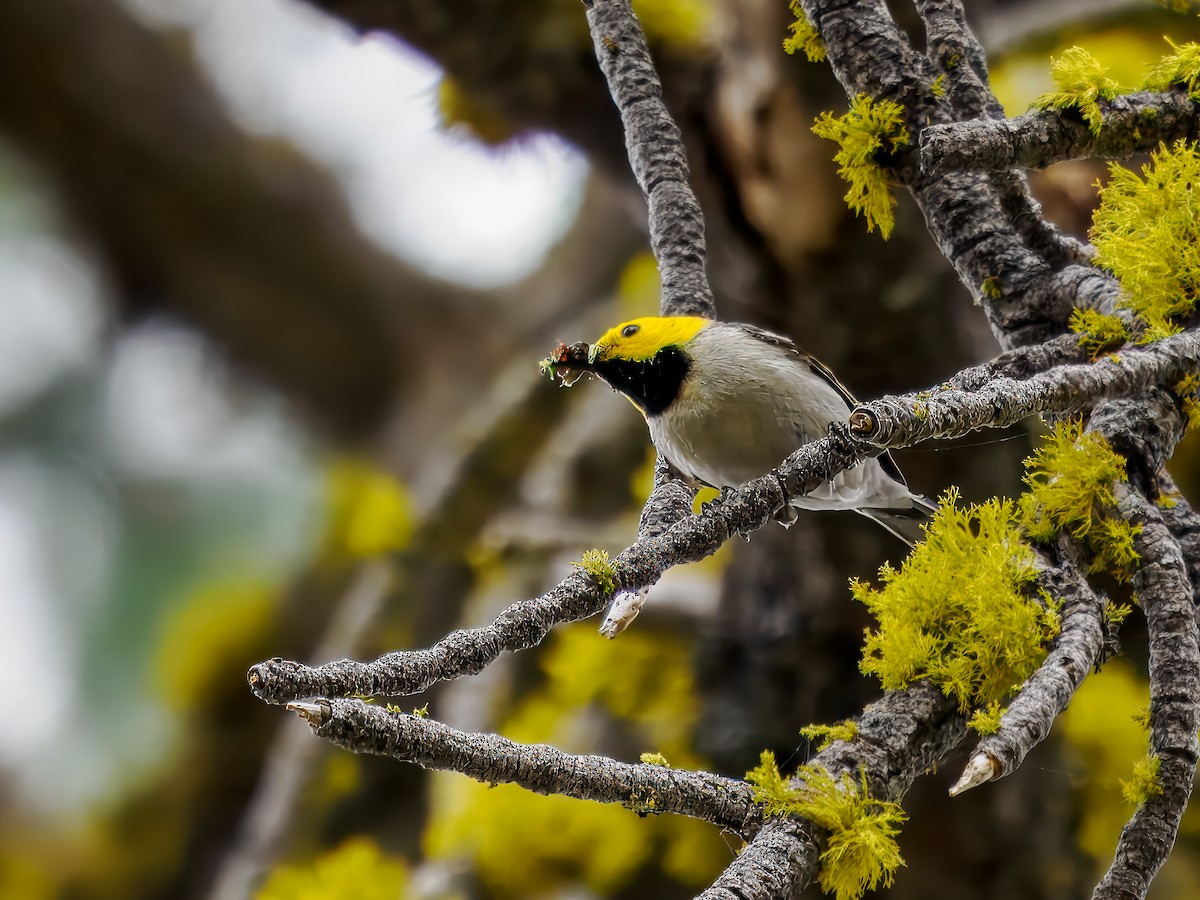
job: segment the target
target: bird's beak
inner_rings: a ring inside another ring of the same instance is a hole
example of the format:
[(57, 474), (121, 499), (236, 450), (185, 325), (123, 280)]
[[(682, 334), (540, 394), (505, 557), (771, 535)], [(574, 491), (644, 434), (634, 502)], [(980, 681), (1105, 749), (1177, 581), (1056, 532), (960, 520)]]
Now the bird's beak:
[(588, 360), (589, 364), (594, 364), (599, 359), (603, 359), (607, 346), (602, 342), (598, 342), (590, 346), (588, 356)]

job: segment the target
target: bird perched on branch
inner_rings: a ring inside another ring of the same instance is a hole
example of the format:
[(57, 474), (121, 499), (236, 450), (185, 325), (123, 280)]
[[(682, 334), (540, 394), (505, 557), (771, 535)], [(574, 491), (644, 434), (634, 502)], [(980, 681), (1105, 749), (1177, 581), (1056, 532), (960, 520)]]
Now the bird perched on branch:
[[(584, 344), (559, 348), (558, 357), (543, 364), (570, 384), (577, 371), (591, 371), (627, 397), (645, 417), (653, 444), (685, 479), (717, 488), (736, 487), (771, 470), (802, 445), (825, 435), (833, 422), (845, 422), (856, 401), (827, 368), (786, 338), (752, 326), (684, 316), (638, 318), (610, 329), (583, 354)], [(937, 507), (927, 498), (910, 490), (892, 458), (886, 452), (847, 470), (808, 493), (790, 498), (791, 505), (803, 509), (852, 509), (875, 520), (910, 545), (922, 538), (921, 527)]]

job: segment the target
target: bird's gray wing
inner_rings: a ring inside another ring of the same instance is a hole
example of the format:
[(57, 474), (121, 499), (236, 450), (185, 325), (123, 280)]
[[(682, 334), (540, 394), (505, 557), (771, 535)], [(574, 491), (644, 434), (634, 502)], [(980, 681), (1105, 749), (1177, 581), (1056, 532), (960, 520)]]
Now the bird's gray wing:
[[(798, 363), (808, 367), (811, 372), (823, 380), (840, 396), (847, 406), (847, 411), (852, 411), (859, 403), (850, 392), (825, 365), (788, 338), (752, 325), (739, 324), (738, 326), (750, 337), (783, 350), (796, 357)], [(906, 480), (888, 451), (884, 452), (877, 457), (884, 472), (893, 479), (907, 486)]]

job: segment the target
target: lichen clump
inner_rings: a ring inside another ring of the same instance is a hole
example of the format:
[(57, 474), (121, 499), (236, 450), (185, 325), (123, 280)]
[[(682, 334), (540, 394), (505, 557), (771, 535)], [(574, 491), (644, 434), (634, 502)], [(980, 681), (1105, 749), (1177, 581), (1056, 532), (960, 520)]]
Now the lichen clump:
[(898, 690), (921, 678), (929, 678), (964, 711), (1000, 699), (1031, 674), (1044, 656), (1044, 645), (1058, 633), (1059, 617), (1046, 599), (1033, 596), (1038, 560), (1014, 521), (1016, 510), (1012, 501), (998, 499), (959, 509), (956, 492), (946, 494), (926, 531), (926, 540), (917, 546), (898, 571), (888, 564), (881, 568), (882, 589), (855, 580), (850, 587), (855, 598), (869, 607), (879, 626), (867, 633), (860, 670), (878, 678), (885, 689)]
[(771, 751), (763, 751), (759, 766), (747, 774), (747, 781), (754, 786), (755, 798), (768, 816), (800, 816), (829, 831), (829, 837), (820, 858), (820, 883), (825, 893), (833, 893), (840, 900), (858, 900), (866, 890), (892, 886), (895, 870), (904, 864), (896, 838), (907, 817), (898, 803), (872, 798), (869, 793), (865, 773), (859, 783), (846, 772), (837, 778), (821, 766), (801, 765), (793, 780), (782, 777)]
[(1074, 109), (1080, 114), (1093, 134), (1099, 134), (1102, 126), (1102, 112), (1100, 103), (1115, 98), (1118, 88), (1117, 83), (1106, 76), (1108, 70), (1084, 49), (1076, 46), (1066, 50), (1061, 57), (1051, 63), (1051, 76), (1058, 90), (1038, 96), (1031, 104), (1032, 108), (1041, 110), (1058, 109)]
[(1126, 293), (1120, 305), (1133, 311), (1146, 325), (1140, 342), (1147, 343), (1181, 331), (1181, 321), (1195, 311), (1200, 279), (1200, 202), (1195, 191), (1200, 180), (1200, 149), (1184, 140), (1154, 153), (1139, 175), (1115, 163), (1110, 165), (1110, 182), (1100, 190), (1100, 201), (1090, 234), (1099, 262), (1116, 276)]
[(789, 8), (795, 18), (789, 25), (790, 36), (783, 43), (785, 51), (790, 54), (802, 51), (810, 62), (820, 62), (826, 58), (826, 50), (824, 42), (819, 33), (805, 14), (798, 0), (791, 0)]
[(1139, 529), (1115, 514), (1114, 484), (1127, 481), (1125, 462), (1098, 433), (1085, 431), (1080, 420), (1060, 423), (1039, 449), (1025, 461), (1028, 490), (1020, 502), (1021, 524), (1032, 539), (1045, 543), (1067, 530), (1093, 551), (1092, 571), (1106, 571), (1122, 580), (1128, 578), (1138, 558), (1133, 545)]
[(819, 137), (837, 142), (841, 147), (833, 158), (839, 167), (838, 173), (850, 186), (844, 198), (850, 209), (866, 218), (869, 232), (878, 227), (884, 239), (888, 239), (894, 226), (894, 208), (896, 202), (890, 191), (886, 174), (880, 164), (880, 155), (894, 153), (909, 143), (910, 137), (904, 122), (904, 109), (900, 104), (886, 100), (875, 100), (860, 93), (851, 103), (850, 109), (844, 116), (836, 117), (826, 111), (817, 119), (811, 131)]

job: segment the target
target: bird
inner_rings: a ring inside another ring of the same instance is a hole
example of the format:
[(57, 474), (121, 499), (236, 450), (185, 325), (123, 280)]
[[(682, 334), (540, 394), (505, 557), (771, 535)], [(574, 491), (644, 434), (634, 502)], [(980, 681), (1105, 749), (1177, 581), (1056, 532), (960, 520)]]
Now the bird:
[[(586, 367), (632, 403), (645, 418), (653, 445), (688, 483), (720, 489), (735, 488), (772, 470), (802, 445), (826, 435), (832, 422), (844, 423), (857, 401), (828, 368), (787, 338), (755, 326), (691, 316), (633, 318), (610, 329), (588, 348)], [(885, 452), (844, 471), (808, 493), (790, 498), (791, 507), (816, 510), (851, 509), (872, 519), (912, 547), (923, 538), (923, 528), (938, 506), (928, 498), (911, 490), (891, 456)]]

